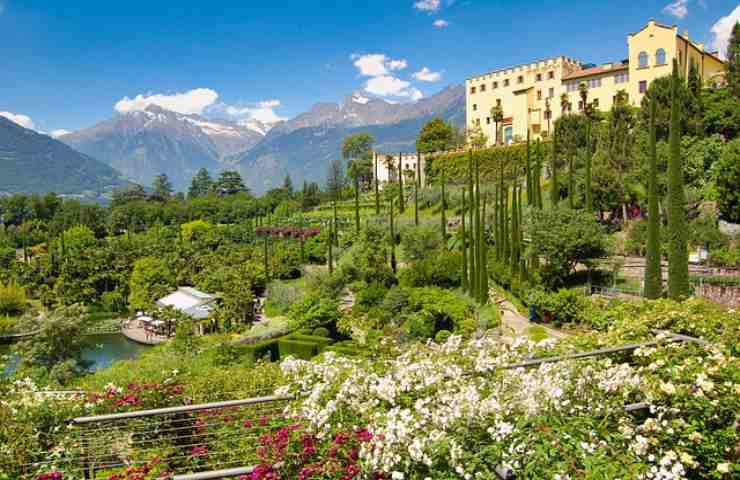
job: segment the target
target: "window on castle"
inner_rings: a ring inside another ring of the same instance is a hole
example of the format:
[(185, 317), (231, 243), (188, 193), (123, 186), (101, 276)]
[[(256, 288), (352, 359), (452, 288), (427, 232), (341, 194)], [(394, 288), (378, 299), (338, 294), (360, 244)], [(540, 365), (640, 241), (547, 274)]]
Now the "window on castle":
[(656, 51), (656, 65), (665, 65), (666, 63), (666, 51), (661, 48)]
[(639, 68), (647, 68), (648, 66), (649, 60), (648, 55), (645, 51), (641, 52), (640, 53), (638, 57), (638, 64)]

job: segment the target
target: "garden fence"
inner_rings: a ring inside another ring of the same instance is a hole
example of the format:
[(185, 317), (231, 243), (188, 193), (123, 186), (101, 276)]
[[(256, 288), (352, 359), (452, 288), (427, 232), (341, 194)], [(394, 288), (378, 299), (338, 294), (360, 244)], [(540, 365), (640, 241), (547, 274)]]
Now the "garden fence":
[[(225, 478), (237, 478), (252, 472), (260, 436), (279, 429), (291, 421), (283, 416), (284, 409), (294, 396), (265, 396), (241, 400), (182, 406), (76, 418), (70, 421), (69, 442), (64, 448), (49, 452), (45, 461), (27, 466), (30, 473), (45, 464), (74, 478), (106, 479), (122, 467), (144, 467), (157, 458), (173, 466), (169, 472), (171, 480), (205, 480)], [(646, 342), (630, 344), (559, 356), (536, 358), (501, 366), (501, 369), (533, 368), (544, 364), (624, 353), (631, 353), (640, 348), (654, 347), (668, 343), (690, 342), (707, 345), (703, 340), (675, 333), (655, 331), (661, 338)], [(625, 412), (633, 414), (648, 408), (648, 404), (636, 403), (624, 406)], [(501, 465), (496, 474), (503, 480), (515, 479), (515, 473)]]
[[(233, 477), (249, 473), (248, 468), (243, 468), (246, 459), (254, 459), (260, 436), (286, 425), (288, 421), (282, 414), (292, 396), (267, 396), (241, 400), (163, 408), (114, 414), (74, 418), (69, 423), (69, 436), (63, 447), (47, 453), (45, 460), (24, 466), (29, 474), (42, 468), (63, 473), (65, 478), (107, 479), (123, 468), (148, 468), (165, 461), (170, 467), (168, 473), (172, 479), (204, 479)], [(214, 471), (225, 472), (229, 475), (214, 476)]]

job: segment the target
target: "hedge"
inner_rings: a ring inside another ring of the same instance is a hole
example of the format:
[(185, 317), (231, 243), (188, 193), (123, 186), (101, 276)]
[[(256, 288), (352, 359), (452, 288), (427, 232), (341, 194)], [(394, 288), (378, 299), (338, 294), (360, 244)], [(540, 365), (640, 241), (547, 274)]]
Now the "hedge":
[(278, 346), (278, 340), (275, 339), (271, 340), (259, 342), (252, 344), (246, 344), (243, 346), (245, 354), (250, 357), (252, 361), (256, 361), (269, 355), (270, 361), (277, 361), (280, 357), (280, 352)]
[[(480, 174), (482, 183), (489, 183), (498, 179), (500, 174), (500, 167), (503, 161), (506, 176), (510, 178), (516, 165), (522, 171), (526, 162), (527, 143), (517, 143), (517, 144), (474, 150), (472, 155), (480, 161)], [(452, 183), (460, 183), (465, 181), (468, 177), (469, 154), (467, 150), (453, 153), (440, 154), (428, 159), (427, 176), (429, 183), (435, 183), (442, 169), (444, 169), (447, 180)], [(550, 147), (545, 143), (539, 143), (535, 142), (533, 146), (533, 159), (537, 158), (539, 147), (542, 156)], [(540, 160), (544, 162), (544, 157)]]
[(293, 356), (305, 360), (309, 360), (319, 354), (321, 349), (318, 343), (284, 338), (278, 341), (279, 350), (281, 358), (285, 358), (289, 356)]

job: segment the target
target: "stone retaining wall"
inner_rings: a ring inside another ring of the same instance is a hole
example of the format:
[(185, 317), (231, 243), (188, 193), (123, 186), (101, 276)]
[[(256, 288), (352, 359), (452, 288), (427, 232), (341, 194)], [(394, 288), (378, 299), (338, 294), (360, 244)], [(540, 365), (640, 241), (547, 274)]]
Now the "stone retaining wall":
[(709, 285), (706, 284), (702, 285), (695, 285), (695, 296), (707, 299), (715, 303), (731, 308), (740, 308), (740, 287), (736, 286), (731, 286)]

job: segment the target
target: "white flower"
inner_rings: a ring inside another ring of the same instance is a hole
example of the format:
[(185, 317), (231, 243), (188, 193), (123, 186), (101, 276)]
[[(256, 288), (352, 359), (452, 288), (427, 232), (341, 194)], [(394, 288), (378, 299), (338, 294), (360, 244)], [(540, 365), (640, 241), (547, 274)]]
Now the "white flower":
[(676, 393), (676, 388), (672, 383), (668, 382), (666, 383), (662, 383), (660, 389), (665, 393), (669, 395), (672, 395)]
[(729, 473), (730, 471), (730, 464), (728, 463), (721, 463), (717, 465), (717, 471), (724, 474), (725, 473)]

